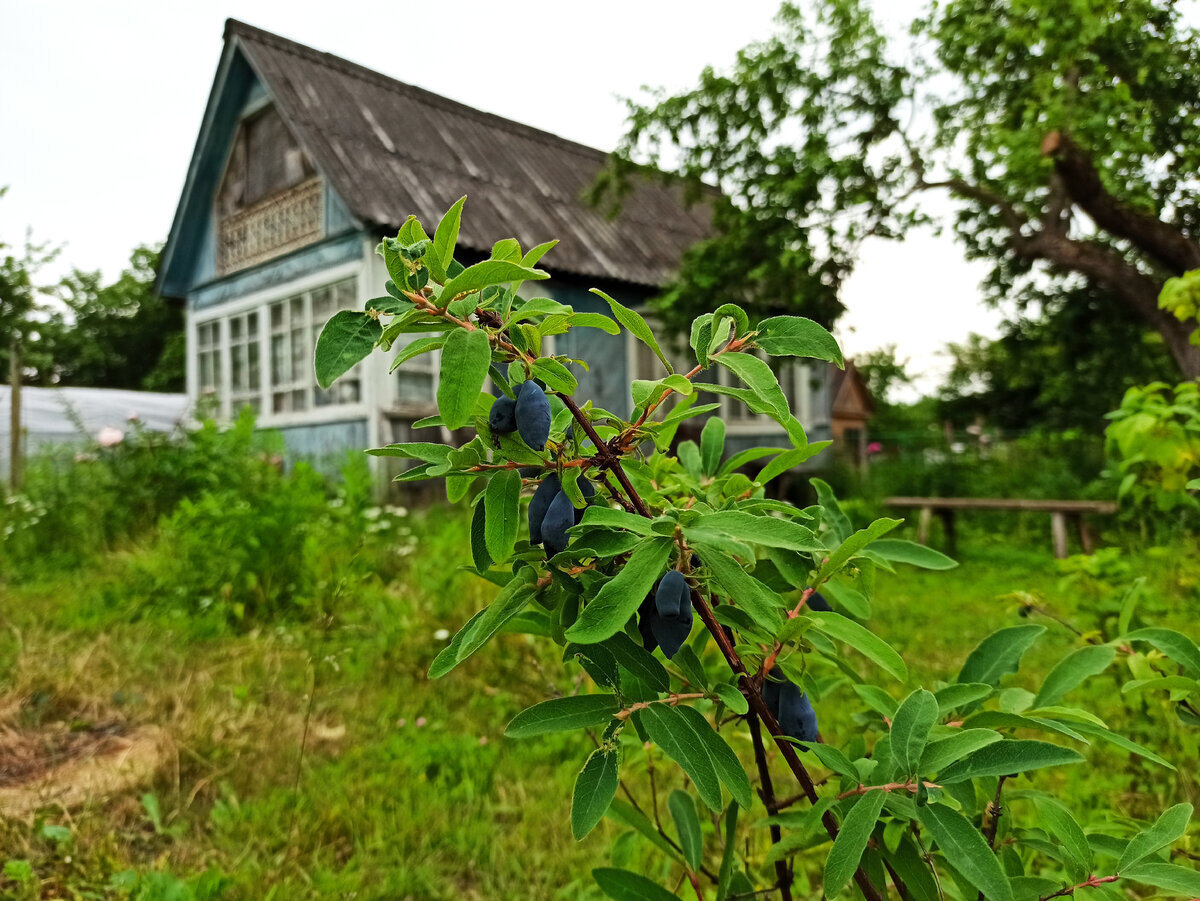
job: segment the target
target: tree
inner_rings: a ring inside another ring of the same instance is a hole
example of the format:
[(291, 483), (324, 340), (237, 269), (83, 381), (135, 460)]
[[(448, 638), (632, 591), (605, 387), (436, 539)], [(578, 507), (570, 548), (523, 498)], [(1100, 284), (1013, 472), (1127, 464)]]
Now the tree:
[(1024, 431), (1040, 427), (1052, 429), (1079, 428), (1096, 433), (1130, 387), (1152, 381), (1171, 367), (1170, 357), (1157, 333), (1147, 330), (1141, 320), (1110, 293), (1084, 284), (1045, 294), (1004, 325), (1001, 336), (992, 341), (973, 334), (966, 342), (949, 346), (954, 361), (945, 386), (940, 393), (940, 416), (965, 427), (979, 416), (1007, 431)]
[[(45, 298), (53, 292), (50, 288), (35, 281), (38, 271), (57, 256), (58, 251), (43, 244), (35, 244), (28, 235), (20, 254), (16, 256), (9, 245), (0, 241), (0, 372), (7, 383), (13, 351), (20, 347), (22, 373), (36, 372), (49, 364), (50, 359), (45, 340), (47, 333), (54, 330), (53, 317)], [(0, 188), (1, 199), (8, 188)]]
[[(954, 227), (969, 257), (993, 261), (985, 292), (996, 303), (1034, 283), (1068, 301), (1078, 279), (1106, 292), (1160, 336), (1184, 376), (1200, 376), (1200, 349), (1187, 341), (1196, 319), (1181, 321), (1157, 305), (1162, 282), (1200, 265), (1200, 191), (1200, 41), (1170, 0), (958, 0), (937, 4), (915, 26), (914, 67), (897, 64), (862, 0), (815, 0), (806, 6), (783, 5), (776, 36), (742, 50), (730, 73), (705, 69), (696, 88), (674, 97), (655, 92), (646, 103), (630, 102), (629, 130), (593, 194), (616, 197), (638, 161), (669, 168), (699, 195), (701, 179), (720, 187), (724, 196), (712, 197), (717, 235), (689, 252), (678, 280), (663, 296), (663, 309), (684, 319), (709, 300), (715, 286), (767, 314), (798, 309), (828, 324), (841, 310), (837, 289), (853, 267), (858, 246), (867, 237), (895, 238), (932, 217), (926, 200), (932, 192), (947, 192), (956, 207)], [(732, 290), (727, 276), (735, 259), (744, 275)], [(913, 290), (927, 273), (911, 274)]]
[(183, 337), (183, 311), (155, 293), (154, 286), (160, 251), (141, 245), (132, 252), (129, 265), (113, 283), (104, 286), (100, 273), (75, 270), (64, 279), (58, 293), (66, 308), (67, 316), (61, 319), (53, 339), (54, 366), (42, 376), (45, 380), (64, 385), (182, 391), (184, 380), (183, 357), (179, 352)]

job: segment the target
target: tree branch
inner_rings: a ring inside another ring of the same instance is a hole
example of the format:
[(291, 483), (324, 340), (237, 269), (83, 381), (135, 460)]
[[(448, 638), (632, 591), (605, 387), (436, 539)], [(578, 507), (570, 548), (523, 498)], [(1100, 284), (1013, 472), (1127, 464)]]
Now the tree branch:
[[(747, 718), (751, 734), (756, 763), (760, 778), (762, 799), (769, 814), (775, 815), (775, 797), (764, 746), (762, 741), (758, 718), (752, 711)], [(786, 861), (777, 858), (775, 865), (777, 883), (782, 901), (791, 901), (791, 878)], [(778, 845), (782, 838), (781, 829), (776, 823), (769, 826), (772, 845)]]
[(1200, 243), (1190, 239), (1175, 226), (1113, 197), (1106, 189), (1091, 157), (1067, 135), (1053, 130), (1042, 141), (1042, 154), (1053, 159), (1055, 170), (1074, 203), (1084, 210), (1100, 228), (1115, 236), (1126, 240), (1176, 274), (1200, 267)]

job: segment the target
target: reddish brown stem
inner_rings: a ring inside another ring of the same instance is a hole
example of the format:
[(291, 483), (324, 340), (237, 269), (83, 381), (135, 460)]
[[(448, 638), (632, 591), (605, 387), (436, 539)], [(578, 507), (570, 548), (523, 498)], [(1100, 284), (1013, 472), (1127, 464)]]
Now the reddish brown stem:
[[(764, 805), (770, 814), (775, 814), (775, 798), (770, 773), (757, 716), (752, 711), (747, 717), (752, 739), (756, 763), (759, 772), (761, 787), (760, 792)], [(781, 901), (791, 901), (791, 876), (786, 861), (779, 859), (774, 862)], [(782, 837), (780, 828), (776, 823), (769, 826), (772, 845), (778, 845)]]
[[(773, 737), (785, 761), (810, 801), (815, 804), (819, 799), (812, 779), (798, 757), (795, 748), (783, 734), (778, 722), (767, 707), (761, 695), (761, 679), (752, 678), (747, 672), (735, 650), (729, 637), (716, 619), (709, 604), (693, 586), (691, 593), (694, 605), (730, 668), (738, 677), (739, 687), (747, 697), (749, 705)], [(601, 468), (610, 470), (617, 479), (637, 513), (647, 518), (653, 518), (648, 508), (630, 482), (621, 465), (620, 457), (599, 436), (582, 410), (569, 395), (559, 393), (560, 397), (574, 418), (597, 449), (597, 462)], [(853, 877), (867, 901), (883, 901), (883, 897), (860, 864)], [(830, 837), (835, 839), (838, 833), (838, 823), (832, 812), (826, 811), (822, 817), (822, 823)]]
[(1043, 896), (1039, 901), (1048, 901), (1053, 898), (1069, 896), (1072, 895), (1079, 889), (1087, 887), (1096, 887), (1103, 884), (1115, 882), (1120, 878), (1118, 874), (1103, 877), (1091, 876), (1083, 882), (1077, 885), (1067, 887), (1047, 896)]

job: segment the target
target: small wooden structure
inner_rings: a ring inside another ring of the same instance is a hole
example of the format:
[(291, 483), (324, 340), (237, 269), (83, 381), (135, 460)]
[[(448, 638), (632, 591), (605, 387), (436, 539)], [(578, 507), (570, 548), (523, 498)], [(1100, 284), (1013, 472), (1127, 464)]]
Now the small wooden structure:
[(1084, 517), (1088, 514), (1110, 514), (1117, 511), (1116, 502), (1076, 500), (1050, 500), (978, 498), (894, 497), (885, 500), (887, 506), (920, 510), (918, 525), (918, 543), (927, 544), (932, 516), (936, 513), (942, 521), (946, 538), (947, 551), (953, 556), (956, 547), (955, 514), (961, 510), (1008, 510), (1049, 513), (1051, 517), (1051, 529), (1055, 558), (1062, 559), (1068, 557), (1067, 522), (1069, 517), (1078, 529), (1083, 552), (1091, 554), (1094, 548), (1094, 537)]

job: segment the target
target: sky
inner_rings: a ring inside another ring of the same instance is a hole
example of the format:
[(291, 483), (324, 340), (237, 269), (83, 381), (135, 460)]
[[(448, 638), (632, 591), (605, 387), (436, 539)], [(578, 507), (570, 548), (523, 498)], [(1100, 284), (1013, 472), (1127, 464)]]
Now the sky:
[[(776, 1), (744, 0), (736, 4), (706, 0), (528, 0), (519, 4), (458, 0), (418, 4), (340, 0), (335, 4), (301, 4), (276, 0), (231, 0), (227, 3), (56, 0), (53, 4), (0, 0), (0, 185), (10, 188), (0, 202), (0, 242), (19, 245), (29, 228), (35, 241), (63, 247), (53, 276), (74, 267), (117, 275), (137, 244), (162, 242), (170, 227), (222, 47), (224, 20), (230, 16), (465, 103), (608, 151), (624, 131), (624, 97), (636, 96), (643, 84), (681, 90), (691, 87), (703, 66), (725, 67), (743, 46), (770, 33)], [(900, 241), (864, 244), (859, 265), (843, 289), (847, 311), (836, 331), (849, 357), (893, 343), (919, 381), (908, 397), (936, 387), (947, 365), (946, 342), (963, 340), (971, 331), (995, 335), (1000, 315), (981, 304), (979, 286), (986, 267), (966, 262), (952, 237), (921, 232)], [(898, 35), (923, 4), (916, 0), (879, 0), (877, 6), (886, 30)]]

